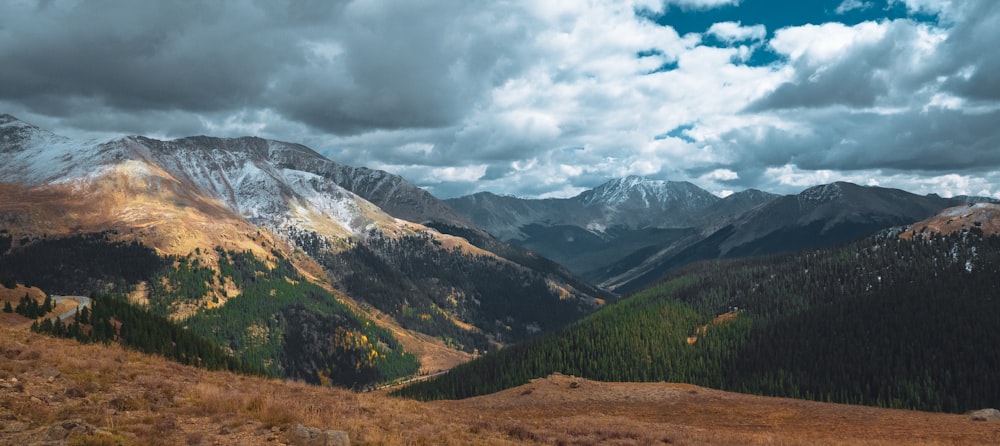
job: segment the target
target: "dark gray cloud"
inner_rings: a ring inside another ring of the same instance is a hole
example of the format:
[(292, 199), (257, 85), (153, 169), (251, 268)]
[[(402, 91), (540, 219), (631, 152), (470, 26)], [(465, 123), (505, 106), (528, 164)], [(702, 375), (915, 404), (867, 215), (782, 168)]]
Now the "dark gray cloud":
[(871, 113), (844, 113), (840, 110), (796, 111), (794, 118), (811, 123), (809, 131), (793, 132), (771, 126), (739, 128), (721, 136), (719, 144), (731, 144), (730, 150), (738, 151), (740, 157), (732, 163), (742, 171), (792, 164), (805, 170), (852, 170), (875, 169), (907, 170), (937, 173), (994, 169), (1000, 165), (1000, 134), (994, 129), (1000, 120), (1000, 110), (983, 113), (971, 113), (960, 110), (936, 108), (923, 111), (908, 111), (886, 115)]
[(430, 2), (392, 4), (376, 2), (338, 3), (321, 1), (151, 2), (83, 0), (79, 2), (0, 7), (0, 26), (7, 38), (0, 40), (0, 98), (19, 102), (36, 112), (63, 117), (80, 112), (77, 103), (84, 102), (137, 113), (179, 110), (204, 114), (250, 108), (268, 108), (325, 132), (352, 133), (374, 129), (446, 126), (464, 116), (490, 87), (518, 69), (511, 56), (526, 33), (520, 21), (512, 20), (510, 26), (496, 26), (509, 18), (481, 12), (472, 3)]
[(944, 87), (953, 93), (972, 100), (1000, 101), (1000, 51), (997, 51), (996, 43), (1000, 41), (1000, 2), (990, 1), (966, 1), (959, 3), (958, 21), (944, 44), (946, 58), (942, 64), (941, 70), (950, 76)]
[(5, 32), (18, 38), (0, 40), (0, 57), (6, 62), (0, 73), (0, 95), (8, 99), (19, 100), (42, 112), (55, 115), (75, 112), (75, 108), (61, 105), (59, 100), (72, 101), (87, 99), (118, 109), (133, 111), (181, 109), (191, 111), (210, 111), (226, 109), (252, 103), (267, 84), (273, 68), (302, 58), (300, 52), (291, 51), (286, 42), (291, 31), (263, 25), (269, 20), (263, 11), (250, 7), (224, 7), (222, 2), (205, 1), (152, 3), (83, 1), (64, 6), (53, 4), (10, 15), (10, 5), (3, 20)]

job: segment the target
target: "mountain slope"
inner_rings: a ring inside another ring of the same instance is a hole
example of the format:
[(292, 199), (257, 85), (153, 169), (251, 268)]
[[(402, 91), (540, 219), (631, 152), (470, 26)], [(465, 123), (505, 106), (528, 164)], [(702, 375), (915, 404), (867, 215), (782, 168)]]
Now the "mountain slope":
[(462, 398), (516, 386), (555, 371), (607, 381), (676, 381), (744, 392), (900, 408), (956, 412), (993, 406), (1000, 398), (1000, 385), (990, 378), (1000, 363), (995, 322), (1000, 315), (1000, 302), (995, 297), (995, 277), (1000, 268), (1000, 238), (969, 229), (946, 236), (932, 235), (911, 241), (897, 237), (907, 229), (897, 228), (841, 247), (751, 259), (703, 262), (678, 270), (658, 284), (606, 308), (564, 330), (508, 349), (459, 367), (438, 378), (402, 389), (399, 393), (424, 398)]
[(950, 208), (932, 217), (910, 225), (910, 230), (903, 232), (900, 237), (906, 239), (931, 237), (937, 235), (948, 235), (958, 232), (974, 230), (987, 235), (993, 235), (1000, 234), (1000, 204), (985, 202), (977, 202)]
[[(434, 229), (390, 215), (371, 202), (341, 186), (340, 182), (389, 204), (399, 213), (482, 234), (437, 200), (395, 176), (371, 170), (348, 168), (331, 162), (305, 146), (249, 137), (225, 139), (200, 136), (167, 141), (131, 136), (97, 143), (65, 139), (6, 115), (0, 119), (0, 210), (0, 229), (6, 230), (10, 253), (20, 252), (45, 239), (100, 233), (109, 242), (138, 241), (170, 257), (170, 272), (155, 273), (142, 288), (148, 295), (137, 297), (160, 311), (209, 333), (223, 328), (200, 323), (229, 308), (240, 309), (237, 319), (250, 326), (267, 326), (266, 315), (249, 310), (247, 296), (257, 285), (256, 277), (270, 277), (273, 287), (283, 278), (269, 276), (291, 260), (296, 268), (284, 275), (289, 282), (304, 280), (321, 284), (356, 309), (384, 318), (387, 326), (415, 330), (438, 337), (438, 341), (469, 352), (487, 349), (565, 324), (590, 311), (604, 295), (553, 266), (538, 270)], [(280, 307), (281, 314), (331, 335), (337, 324), (322, 320), (306, 321), (290, 307)], [(265, 330), (269, 355), (277, 354), (281, 331)], [(255, 274), (224, 273), (224, 264), (250, 270)], [(285, 303), (298, 306), (304, 289)], [(491, 242), (499, 252), (503, 244)]]

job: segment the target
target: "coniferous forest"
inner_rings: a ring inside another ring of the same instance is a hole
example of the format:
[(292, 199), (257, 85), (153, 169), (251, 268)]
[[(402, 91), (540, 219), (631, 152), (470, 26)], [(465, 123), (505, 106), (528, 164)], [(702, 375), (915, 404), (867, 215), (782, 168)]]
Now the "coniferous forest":
[[(94, 342), (117, 342), (140, 351), (159, 354), (186, 364), (304, 380), (311, 383), (360, 388), (415, 374), (420, 363), (386, 330), (358, 316), (323, 288), (306, 281), (280, 253), (273, 252), (274, 259), (265, 261), (248, 252), (239, 253), (216, 249), (219, 265), (201, 265), (197, 251), (187, 256), (159, 256), (155, 251), (139, 243), (114, 241), (112, 232), (78, 235), (66, 238), (23, 240), (13, 250), (11, 236), (5, 232), (0, 233), (0, 267), (3, 283), (14, 287), (17, 282), (41, 288), (50, 294), (100, 294), (91, 310), (84, 310), (88, 322), (39, 320), (35, 327), (37, 331)], [(149, 284), (148, 306), (138, 307), (115, 295), (142, 280)], [(223, 303), (217, 300), (207, 307), (203, 299), (225, 282), (239, 290), (239, 296)], [(24, 298), (17, 307), (9, 309), (30, 318), (41, 317), (52, 308)], [(167, 319), (180, 304), (196, 310), (180, 322)]]
[[(359, 388), (413, 374), (419, 369), (419, 363), (413, 355), (405, 351), (388, 331), (358, 316), (324, 289), (303, 279), (289, 262), (276, 252), (273, 266), (247, 252), (239, 253), (217, 249), (219, 276), (208, 275), (208, 281), (230, 280), (241, 289), (239, 296), (213, 308), (202, 308), (183, 322), (189, 330), (225, 347), (253, 366), (262, 368), (270, 375), (298, 379), (315, 384), (329, 384)], [(201, 284), (204, 267), (188, 266), (166, 271), (167, 283), (176, 284), (191, 280)], [(151, 298), (151, 307), (163, 307), (155, 302), (177, 302), (177, 297), (171, 294), (183, 286), (160, 287)]]
[(69, 323), (56, 318), (48, 318), (32, 323), (33, 331), (77, 340), (81, 342), (117, 342), (141, 352), (160, 355), (183, 364), (193, 365), (213, 370), (221, 369), (248, 374), (263, 374), (263, 370), (248, 364), (227, 353), (217, 345), (183, 328), (163, 317), (152, 314), (148, 310), (135, 306), (120, 296), (105, 295), (93, 297), (91, 306), (79, 309), (77, 314)]
[[(888, 407), (955, 412), (1000, 405), (1000, 384), (993, 378), (1000, 367), (996, 321), (1000, 319), (1000, 302), (995, 281), (1000, 269), (1000, 236), (985, 237), (976, 228), (959, 234), (902, 240), (889, 231), (841, 247), (760, 258), (697, 263), (675, 272), (656, 285), (614, 304), (559, 332), (516, 345), (458, 367), (438, 378), (401, 389), (396, 394), (423, 399), (462, 398), (501, 390), (556, 371), (604, 381), (660, 381), (683, 382), (739, 392)], [(729, 312), (730, 318), (712, 319)]]

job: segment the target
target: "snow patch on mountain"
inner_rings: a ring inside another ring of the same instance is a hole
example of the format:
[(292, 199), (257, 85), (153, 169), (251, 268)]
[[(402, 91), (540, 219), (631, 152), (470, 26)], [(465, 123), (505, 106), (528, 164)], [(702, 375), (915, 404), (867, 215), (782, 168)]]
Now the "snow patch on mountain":
[(818, 203), (822, 203), (831, 202), (842, 197), (842, 186), (838, 183), (832, 183), (813, 187), (806, 189), (797, 196), (800, 201), (804, 201)]
[[(304, 224), (314, 228), (323, 228), (340, 236), (359, 236), (381, 224), (394, 226), (395, 220), (367, 201), (342, 187), (325, 173), (335, 164), (303, 146), (251, 138), (228, 139), (196, 137), (167, 141), (132, 136), (103, 141), (74, 141), (23, 122), (4, 114), (0, 119), (0, 150), (4, 163), (0, 163), (0, 175), (4, 180), (29, 186), (56, 185), (86, 185), (115, 174), (146, 183), (145, 188), (152, 190), (162, 186), (162, 179), (178, 182), (173, 187), (187, 187), (209, 198), (215, 199), (256, 225), (285, 233), (289, 224)], [(291, 168), (292, 160), (298, 165), (314, 171)]]

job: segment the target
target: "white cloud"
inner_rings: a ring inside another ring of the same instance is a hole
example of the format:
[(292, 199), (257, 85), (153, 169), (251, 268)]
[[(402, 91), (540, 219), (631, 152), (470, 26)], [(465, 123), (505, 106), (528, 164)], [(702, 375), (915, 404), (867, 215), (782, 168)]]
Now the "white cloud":
[(868, 1), (854, 0), (843, 0), (843, 2), (833, 11), (837, 14), (841, 15), (851, 11), (860, 10), (865, 10), (870, 8), (874, 6), (872, 2)]
[(767, 169), (766, 175), (774, 179), (770, 190), (786, 193), (796, 193), (811, 186), (838, 181), (845, 181), (865, 185), (900, 189), (923, 195), (930, 194), (938, 194), (944, 197), (952, 197), (960, 195), (991, 197), (1000, 197), (1000, 190), (998, 186), (1000, 179), (1000, 171), (989, 171), (977, 174), (965, 174), (951, 173), (940, 175), (926, 176), (915, 173), (899, 172), (890, 172), (878, 169), (847, 171), (818, 170), (814, 171), (804, 170), (792, 165), (786, 165)]
[(699, 178), (703, 180), (722, 181), (729, 181), (738, 179), (739, 175), (735, 172), (731, 170), (727, 169), (716, 169), (711, 172)]
[(675, 5), (683, 8), (702, 9), (709, 9), (726, 6), (738, 5), (742, 0), (665, 0), (664, 3), (670, 5)]
[(720, 22), (714, 24), (708, 29), (707, 33), (715, 36), (722, 41), (731, 44), (737, 42), (763, 40), (767, 34), (765, 25), (742, 26), (741, 22)]
[(780, 54), (786, 55), (793, 61), (804, 59), (810, 63), (821, 63), (848, 56), (851, 48), (861, 44), (872, 43), (881, 40), (885, 35), (888, 23), (864, 22), (851, 26), (836, 22), (832, 22), (819, 25), (810, 24), (801, 26), (785, 28), (775, 31), (775, 36), (770, 42), (771, 48)]

